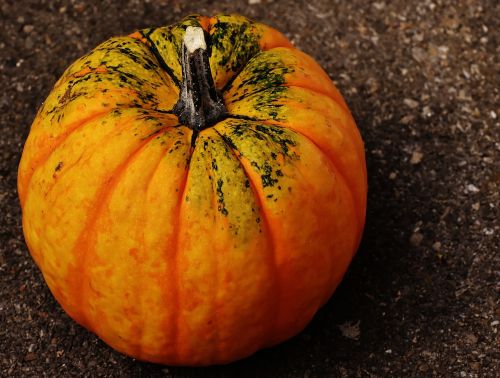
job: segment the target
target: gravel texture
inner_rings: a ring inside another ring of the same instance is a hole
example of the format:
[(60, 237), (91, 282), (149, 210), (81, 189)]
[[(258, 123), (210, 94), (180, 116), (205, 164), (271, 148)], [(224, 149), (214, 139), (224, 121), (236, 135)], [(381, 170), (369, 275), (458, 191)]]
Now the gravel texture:
[[(0, 5), (0, 81), (3, 89), (0, 95), (0, 259), (0, 376), (145, 376), (162, 377), (256, 376), (261, 377), (406, 376), (494, 377), (500, 371), (499, 340), (499, 273), (500, 99), (499, 2), (494, 0), (430, 1), (340, 1), (331, 0), (269, 1), (95, 1), (4, 0)], [(16, 187), (16, 171), (23, 144), (36, 110), (58, 77), (71, 62), (105, 39), (143, 27), (169, 24), (192, 12), (211, 14), (221, 12), (237, 12), (272, 25), (285, 32), (298, 47), (315, 57), (333, 78), (349, 104), (365, 139), (369, 177), (369, 201), (366, 229), (362, 245), (340, 289), (302, 333), (286, 343), (229, 366), (198, 369), (167, 367), (142, 363), (116, 353), (65, 315), (52, 297), (24, 245)]]

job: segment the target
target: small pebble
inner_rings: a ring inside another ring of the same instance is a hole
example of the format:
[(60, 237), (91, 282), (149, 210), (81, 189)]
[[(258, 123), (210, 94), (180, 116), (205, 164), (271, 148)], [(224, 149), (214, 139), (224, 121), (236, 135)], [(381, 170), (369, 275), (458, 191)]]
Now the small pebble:
[(78, 13), (82, 13), (85, 9), (85, 4), (83, 3), (78, 3), (74, 5), (75, 12), (76, 10)]
[(416, 47), (412, 48), (412, 55), (413, 59), (417, 61), (418, 63), (422, 63), (426, 60), (427, 56), (426, 52), (421, 48), (419, 47)]
[(23, 32), (27, 33), (28, 34), (30, 33), (34, 30), (34, 26), (32, 25), (24, 25), (23, 28)]
[(36, 360), (37, 359), (37, 355), (34, 353), (28, 353), (24, 358), (24, 360), (29, 362), (30, 361)]
[(465, 340), (467, 344), (472, 344), (472, 345), (477, 343), (478, 339), (474, 334), (468, 334), (465, 336)]
[(428, 106), (424, 106), (424, 108), (422, 110), (422, 114), (424, 117), (428, 117), (432, 116), (432, 111), (430, 107)]
[(423, 239), (423, 234), (419, 233), (420, 232), (416, 232), (412, 234), (410, 238), (410, 243), (414, 246), (419, 246), (421, 243)]
[(466, 188), (466, 190), (470, 193), (477, 193), (481, 190), (473, 184), (468, 184)]
[(419, 371), (424, 372), (424, 373), (428, 371), (429, 370), (429, 366), (426, 364), (422, 364), (420, 365), (419, 366)]
[(414, 120), (414, 116), (412, 115), (407, 115), (402, 118), (401, 118), (400, 122), (405, 125), (406, 125), (413, 121)]
[(482, 365), (478, 362), (474, 362), (470, 363), (471, 368), (474, 370), (479, 370), (481, 366)]
[(418, 151), (414, 151), (411, 156), (410, 163), (413, 165), (419, 164), (422, 160), (423, 156), (424, 156), (422, 152)]
[(409, 108), (414, 109), (418, 107), (420, 103), (414, 100), (409, 98), (405, 98), (403, 101), (405, 105), (407, 105)]

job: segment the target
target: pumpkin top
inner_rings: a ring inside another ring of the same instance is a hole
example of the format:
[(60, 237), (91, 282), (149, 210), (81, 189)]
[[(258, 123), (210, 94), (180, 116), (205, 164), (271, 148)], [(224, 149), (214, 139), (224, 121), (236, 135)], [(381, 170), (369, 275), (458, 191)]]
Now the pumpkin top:
[[(217, 130), (226, 145), (239, 154), (237, 139), (271, 140), (285, 156), (293, 156), (290, 146), (298, 139), (307, 138), (334, 156), (337, 167), (355, 192), (355, 196), (361, 204), (358, 210), (361, 218), (364, 210), (364, 178), (359, 176), (359, 171), (364, 171), (363, 147), (358, 132), (342, 97), (326, 74), (312, 58), (296, 49), (280, 32), (263, 24), (251, 21), (242, 16), (221, 14), (211, 17), (192, 15), (173, 25), (140, 30), (125, 37), (111, 38), (72, 64), (63, 74), (39, 111), (32, 127), (25, 149), (29, 151), (21, 162), (19, 191), (22, 202), (25, 196), (25, 189), (35, 169), (23, 165), (34, 167), (46, 160), (54, 149), (76, 130), (95, 118), (110, 114), (117, 118), (135, 108), (141, 119), (149, 120), (161, 127), (168, 126), (193, 125), (190, 140), (193, 148), (199, 133), (206, 125), (226, 119), (227, 130)], [(202, 68), (209, 76), (202, 105), (217, 109), (202, 121), (199, 116), (200, 99), (182, 102), (183, 93), (194, 87), (183, 76), (183, 47), (184, 43), (188, 54), (202, 53), (207, 61)], [(260, 172), (264, 186), (273, 191), (270, 198), (279, 198), (278, 185), (284, 162), (273, 152), (264, 164), (253, 162)], [(338, 120), (333, 129), (329, 123), (332, 117)], [(356, 161), (357, 169), (347, 168)], [(183, 110), (190, 107), (190, 111), (183, 116)]]
[(226, 114), (226, 109), (222, 98), (215, 87), (209, 64), (209, 59), (206, 47), (204, 32), (201, 27), (196, 27), (188, 26), (183, 38), (182, 65), (182, 80), (179, 98), (173, 109), (173, 113), (177, 115), (180, 122), (194, 130), (192, 142), (194, 144), (199, 131), (216, 123), (224, 118)]

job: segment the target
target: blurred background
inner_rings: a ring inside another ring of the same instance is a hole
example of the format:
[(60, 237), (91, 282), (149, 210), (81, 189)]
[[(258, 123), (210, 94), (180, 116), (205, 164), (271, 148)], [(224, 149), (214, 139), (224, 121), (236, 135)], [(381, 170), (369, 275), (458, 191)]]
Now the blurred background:
[[(236, 376), (280, 377), (423, 376), (494, 377), (500, 372), (499, 343), (499, 191), (500, 177), (499, 74), (500, 2), (492, 0), (430, 1), (241, 0), (203, 1), (94, 1), (4, 0), (0, 6), (0, 80), (2, 87), (0, 94), (0, 247), (0, 376), (135, 376), (182, 377)], [(369, 196), (366, 229), (361, 247), (338, 291), (302, 333), (285, 343), (228, 366), (199, 369), (175, 368), (142, 363), (116, 353), (69, 318), (54, 301), (24, 244), (16, 188), (16, 171), (25, 138), (36, 111), (60, 75), (71, 62), (106, 39), (146, 27), (168, 25), (191, 13), (210, 15), (220, 12), (236, 12), (273, 26), (285, 33), (296, 46), (314, 57), (322, 65), (344, 95), (365, 140), (369, 179)]]

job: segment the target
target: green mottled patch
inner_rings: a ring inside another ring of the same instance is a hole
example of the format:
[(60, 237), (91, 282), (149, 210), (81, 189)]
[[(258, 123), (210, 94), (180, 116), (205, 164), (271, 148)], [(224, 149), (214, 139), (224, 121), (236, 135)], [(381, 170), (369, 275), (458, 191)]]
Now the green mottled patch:
[(213, 227), (227, 230), (236, 236), (234, 243), (244, 243), (260, 232), (260, 227), (255, 220), (259, 213), (258, 203), (253, 192), (248, 178), (237, 157), (221, 137), (211, 129), (207, 129), (200, 132), (190, 165), (187, 190), (187, 194), (190, 199), (190, 205), (199, 210), (200, 216), (204, 215), (207, 222), (215, 222)]
[(97, 47), (90, 53), (73, 63), (66, 71), (47, 100), (43, 109), (46, 116), (56, 112), (59, 122), (64, 113), (58, 113), (63, 110), (75, 100), (90, 101), (98, 95), (102, 95), (107, 100), (100, 103), (102, 107), (107, 107), (112, 103), (114, 98), (123, 98), (126, 102), (115, 102), (116, 106), (127, 106), (151, 108), (157, 108), (162, 99), (158, 97), (158, 88), (166, 85), (174, 88), (173, 84), (162, 71), (146, 46), (136, 39), (128, 37), (111, 38)]
[(224, 193), (222, 189), (224, 184), (224, 180), (220, 177), (217, 181), (217, 185), (216, 190), (218, 206), (217, 208), (222, 214), (226, 216), (228, 215), (228, 211), (225, 205), (225, 200)]
[(280, 120), (279, 108), (283, 106), (280, 100), (286, 97), (288, 89), (286, 85), (286, 75), (293, 73), (294, 71), (293, 65), (287, 64), (283, 61), (283, 52), (270, 50), (259, 53), (251, 59), (234, 81), (224, 96), (226, 103), (230, 104), (234, 107), (242, 106), (241, 103), (257, 112), (261, 113), (267, 119)]
[(227, 101), (238, 101), (245, 97), (262, 90), (281, 86), (286, 83), (285, 75), (295, 72), (293, 66), (285, 64), (282, 58), (282, 54), (278, 52), (268, 51), (264, 51), (255, 55), (245, 66), (239, 75), (228, 89)]
[(244, 97), (258, 91), (282, 85), (286, 83), (285, 75), (294, 71), (293, 67), (284, 63), (281, 54), (273, 51), (262, 51), (252, 58), (241, 72), (237, 79), (231, 84), (231, 96), (228, 98), (238, 102), (239, 97)]
[(259, 42), (261, 35), (253, 22), (241, 16), (229, 15), (220, 15), (216, 17), (216, 22), (212, 27), (210, 33), (210, 41), (211, 51), (210, 62), (211, 70), (214, 76), (214, 81), (219, 90), (233, 75), (239, 72), (252, 57), (260, 51)]
[(162, 64), (163, 68), (171, 75), (173, 75), (174, 80), (178, 83), (182, 81), (182, 70), (181, 65), (182, 41), (185, 33), (185, 29), (190, 26), (200, 27), (199, 18), (201, 16), (195, 15), (186, 16), (181, 22), (169, 26), (156, 28), (145, 29), (141, 31), (142, 35), (152, 43), (151, 49), (155, 55), (157, 55)]
[(259, 180), (253, 183), (263, 188), (267, 200), (278, 201), (281, 195), (280, 191), (288, 185), (290, 178), (289, 172), (294, 172), (293, 166), (299, 158), (295, 151), (298, 141), (298, 137), (293, 131), (277, 126), (264, 124), (254, 121), (227, 119), (214, 127), (225, 141), (231, 140), (232, 148), (237, 155), (248, 162), (247, 169), (252, 169)]

